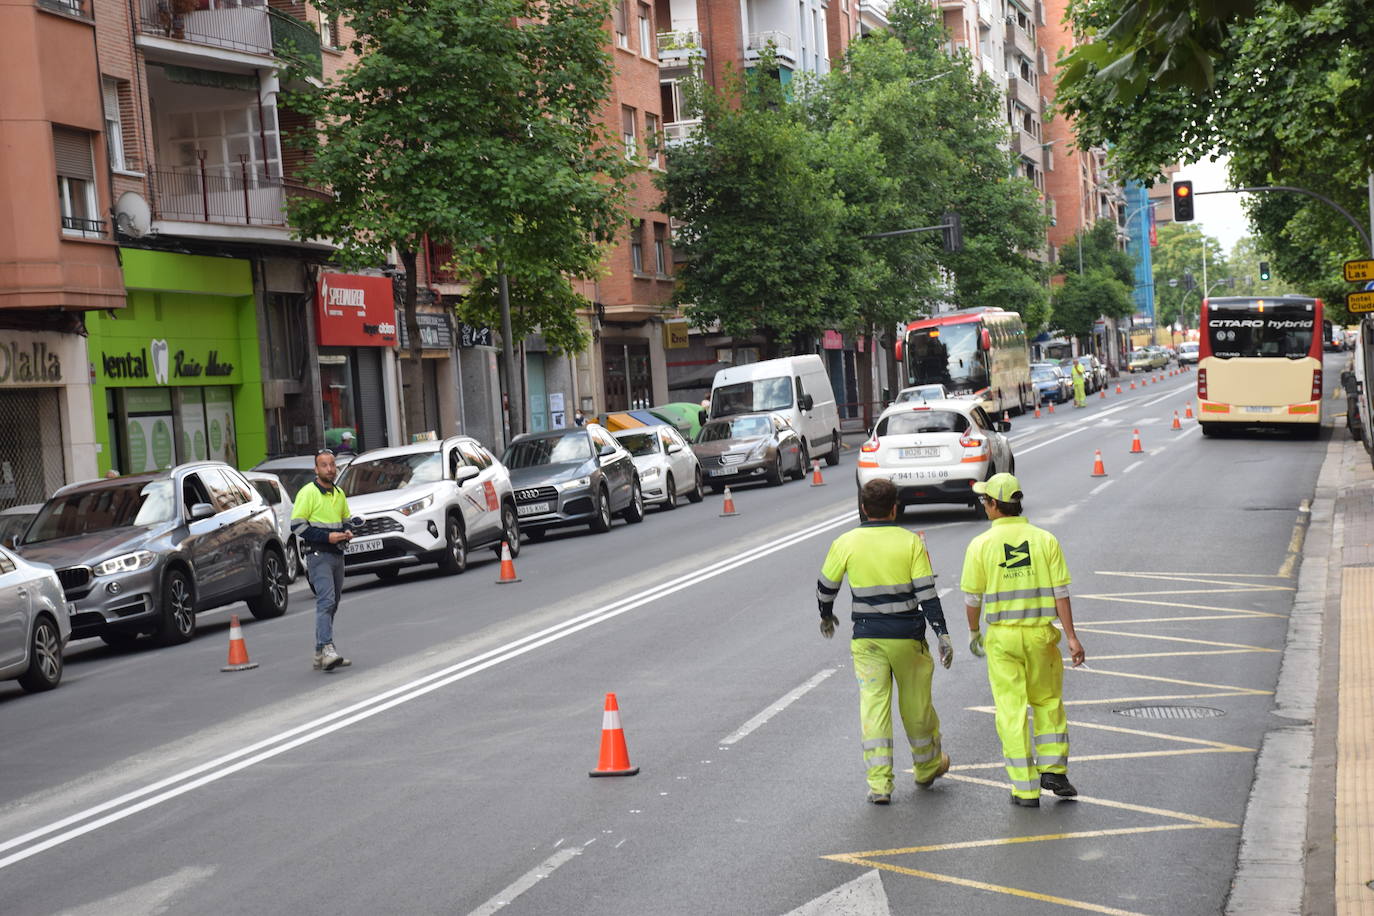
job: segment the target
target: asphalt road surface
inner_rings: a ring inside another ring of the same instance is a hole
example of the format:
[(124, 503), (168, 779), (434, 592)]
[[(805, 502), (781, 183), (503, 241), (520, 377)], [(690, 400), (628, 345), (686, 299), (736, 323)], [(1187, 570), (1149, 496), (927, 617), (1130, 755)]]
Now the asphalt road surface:
[[(1039, 810), (1010, 806), (983, 663), (968, 654), (958, 581), (964, 546), (985, 524), (964, 507), (909, 509), (903, 523), (926, 534), (957, 649), (953, 669), (936, 671), (935, 700), (953, 769), (931, 792), (918, 792), (902, 770), (891, 807), (867, 805), (848, 641), (818, 635), (813, 581), (830, 540), (856, 522), (852, 450), (821, 486), (739, 487), (736, 518), (719, 518), (719, 496), (598, 535), (575, 531), (525, 546), (515, 585), (497, 586), (498, 562), (487, 553), (459, 578), (415, 570), (386, 585), (370, 577), (350, 578), (335, 637), (355, 666), (328, 675), (312, 671), (313, 613), (308, 592), (295, 588), (287, 617), (243, 625), (255, 671), (223, 675), (229, 609), (202, 616), (200, 636), (183, 647), (116, 652), (92, 641), (70, 647), (63, 686), (40, 696), (0, 683), (0, 911), (17, 914), (226, 913), (781, 914), (797, 912), (1038, 914), (1063, 912), (1215, 914), (1229, 889), (1257, 749), (1265, 736), (1295, 582), (1292, 543), (1326, 443), (1268, 434), (1204, 440), (1194, 423), (1168, 428), (1192, 394), (1191, 373), (1039, 419), (1015, 419), (1012, 434), (1029, 518), (1060, 536), (1073, 577), (1074, 610), (1089, 663), (1065, 675), (1077, 801), (1046, 799)], [(635, 777), (589, 780), (597, 756), (604, 694), (617, 693)], [(1166, 718), (1122, 714), (1140, 707), (1169, 707)], [(1099, 447), (1109, 476), (1089, 476)], [(1132, 429), (1139, 429), (1145, 454), (1129, 454)]]

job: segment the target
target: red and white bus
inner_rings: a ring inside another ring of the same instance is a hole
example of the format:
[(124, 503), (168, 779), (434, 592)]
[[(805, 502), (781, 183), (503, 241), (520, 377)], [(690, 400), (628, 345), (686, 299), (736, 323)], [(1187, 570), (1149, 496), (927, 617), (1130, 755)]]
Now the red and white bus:
[(1214, 435), (1224, 423), (1233, 426), (1290, 425), (1315, 437), (1320, 430), (1323, 383), (1323, 307), (1320, 299), (1291, 296), (1275, 297), (1228, 297), (1203, 300), (1200, 319), (1201, 333), (1197, 374), (1198, 419), (1204, 435)]
[(896, 345), (895, 355), (904, 377), (904, 387), (939, 382), (951, 396), (976, 396), (982, 400), (986, 409), (995, 415), (1004, 411), (1019, 413), (1035, 406), (1035, 393), (1030, 381), (1030, 363), (1026, 330), (1019, 313), (998, 308), (968, 308), (945, 313), (908, 323)]

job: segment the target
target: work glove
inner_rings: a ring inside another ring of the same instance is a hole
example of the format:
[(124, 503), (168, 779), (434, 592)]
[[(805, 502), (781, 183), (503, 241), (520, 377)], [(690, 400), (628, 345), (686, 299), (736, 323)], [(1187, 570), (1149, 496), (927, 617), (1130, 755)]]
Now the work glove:
[(827, 640), (833, 637), (838, 622), (836, 617), (832, 615), (826, 615), (821, 618), (820, 625), (820, 632)]
[(985, 658), (985, 651), (983, 643), (983, 634), (979, 631), (973, 631), (970, 638), (969, 649), (974, 656), (981, 658)]
[(945, 669), (949, 669), (953, 661), (954, 653), (952, 646), (952, 640), (948, 634), (942, 634), (938, 636), (939, 655), (940, 663)]

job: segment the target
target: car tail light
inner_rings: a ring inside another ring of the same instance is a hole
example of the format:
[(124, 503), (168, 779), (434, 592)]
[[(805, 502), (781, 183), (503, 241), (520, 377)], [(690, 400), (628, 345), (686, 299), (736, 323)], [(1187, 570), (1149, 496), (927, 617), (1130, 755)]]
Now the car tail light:
[(962, 436), (959, 441), (960, 445), (965, 448), (980, 448), (984, 445), (984, 440), (978, 437)]
[(1322, 397), (1323, 382), (1322, 377), (1322, 370), (1313, 370), (1313, 376), (1310, 401), (1319, 401)]
[(960, 437), (959, 444), (966, 450), (961, 461), (966, 462), (981, 461), (988, 457), (987, 446), (987, 441), (981, 438), (964, 435)]
[(879, 447), (879, 441), (877, 436), (873, 436), (861, 446), (861, 452), (870, 454), (878, 451)]
[(1207, 371), (1204, 367), (1197, 370), (1197, 395), (1199, 400), (1206, 400), (1208, 397), (1207, 380)]

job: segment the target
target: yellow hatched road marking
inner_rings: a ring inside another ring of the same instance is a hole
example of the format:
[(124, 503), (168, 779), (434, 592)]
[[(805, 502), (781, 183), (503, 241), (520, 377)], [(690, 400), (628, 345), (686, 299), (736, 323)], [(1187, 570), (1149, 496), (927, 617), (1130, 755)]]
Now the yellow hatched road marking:
[[(1075, 727), (1155, 738), (1168, 741), (1199, 745), (1218, 750), (1232, 752), (1253, 752), (1254, 749), (1241, 747), (1227, 743), (1138, 729), (1074, 720), (1067, 720), (1068, 724)], [(994, 706), (970, 706), (966, 710), (993, 714), (997, 711)], [(1143, 699), (1164, 699), (1152, 697)], [(1079, 759), (1075, 754), (1072, 759)]]
[(1101, 829), (1063, 833), (981, 839), (887, 849), (871, 850), (845, 854), (864, 858), (902, 855), (1015, 845), (1042, 842), (1050, 842), (1068, 839), (1081, 839), (1186, 829), (1198, 829), (1199, 825), (1188, 823)]
[[(1196, 815), (1090, 796), (1078, 795), (1074, 801), (1081, 804), (1095, 805), (1184, 821), (1212, 829), (1223, 829), (1236, 828), (1238, 825)], [(1005, 791), (1009, 788), (1006, 782), (959, 774), (948, 774), (943, 778), (992, 787)]]
[(1268, 574), (1185, 572), (1177, 573), (1159, 572), (1095, 571), (1096, 575), (1184, 581), (1212, 582), (1217, 580), (1193, 577), (1212, 576), (1220, 576), (1226, 578), (1283, 578), (1273, 574)]
[(1193, 694), (1138, 696), (1132, 697), (1077, 700), (1064, 700), (1064, 706), (1097, 705), (1146, 702), (1155, 702), (1167, 700), (1200, 699), (1246, 696), (1256, 696), (1255, 692), (1244, 690)]
[[(1159, 590), (1109, 593), (1111, 597), (1121, 598), (1137, 596), (1164, 595), (1244, 593), (1263, 591), (1294, 591), (1292, 586), (1268, 586), (1248, 585), (1232, 583), (1223, 583), (1234, 587), (1226, 588), (1171, 589)], [(1104, 595), (1094, 594), (1082, 597), (1104, 597)]]
[(1276, 652), (1281, 650), (1251, 645), (1191, 638), (1168, 636), (1150, 633), (1139, 633), (1127, 631), (1115, 631), (1104, 629), (1093, 623), (1085, 623), (1075, 626), (1079, 630), (1087, 630), (1095, 634), (1112, 635), (1137, 638), (1239, 649), (1258, 652)]
[(1120, 677), (1175, 684), (1186, 686), (1209, 688), (1217, 690), (1234, 691), (1257, 695), (1272, 695), (1272, 691), (1247, 688), (1234, 685), (1229, 685), (1200, 682), (1149, 675), (1083, 667), (1071, 669), (1071, 671), (1115, 677)]
[[(1166, 757), (1206, 754), (1251, 752), (1250, 749), (1237, 747), (1227, 749), (1203, 747), (1205, 748), (1183, 748), (1167, 750), (1126, 752), (1106, 754), (1072, 754), (1072, 760), (1075, 764), (1087, 761), (1098, 761)], [(1006, 765), (1003, 761), (988, 763), (951, 765), (950, 772), (995, 769), (1001, 769)], [(906, 772), (911, 772), (910, 767)]]
[[(1094, 661), (1149, 658), (1168, 658), (1184, 656), (1210, 656), (1236, 654), (1249, 654), (1257, 652), (1273, 652), (1278, 650), (1268, 649), (1250, 649), (1226, 649), (1179, 651), (1178, 650), (1146, 653), (1112, 654), (1107, 655), (1097, 654), (1093, 656)], [(1066, 656), (1062, 659), (1066, 663), (1071, 663), (1071, 658)]]
[[(1279, 618), (1287, 615), (1268, 612), (1177, 602), (1146, 600), (1138, 598), (1122, 598), (1106, 594), (1077, 595), (1074, 599), (1091, 599), (1158, 606), (1221, 612), (1223, 617), (1198, 617), (1158, 618), (1164, 620), (1226, 619), (1225, 617), (1260, 617)], [(1111, 620), (1108, 623), (1135, 622)]]

